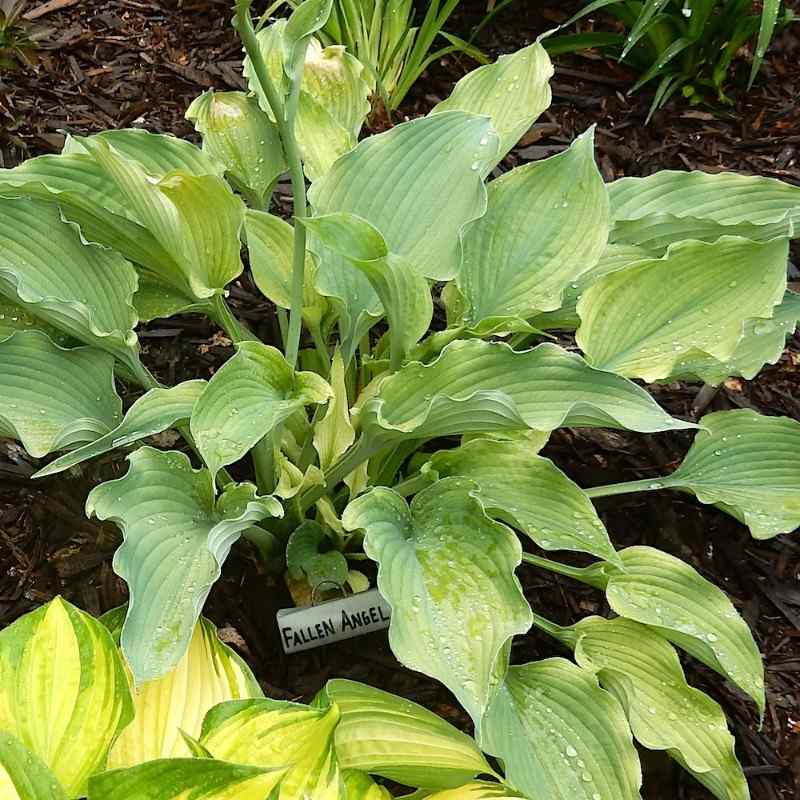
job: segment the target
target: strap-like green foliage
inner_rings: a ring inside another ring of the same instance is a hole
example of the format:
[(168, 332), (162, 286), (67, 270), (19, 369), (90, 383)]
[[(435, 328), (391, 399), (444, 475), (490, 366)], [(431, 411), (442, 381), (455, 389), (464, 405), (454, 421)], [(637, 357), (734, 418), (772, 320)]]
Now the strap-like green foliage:
[[(787, 244), (800, 224), (798, 188), (768, 178), (671, 172), (602, 184), (588, 130), (562, 154), (496, 175), (501, 159), (549, 103), (552, 66), (540, 42), (468, 74), (431, 114), (358, 141), (371, 90), (386, 91), (352, 53), (327, 42), (346, 20), (329, 18), (332, 0), (303, 0), (288, 20), (254, 29), (247, 0), (237, 0), (235, 24), (243, 39), (250, 92), (208, 92), (186, 112), (203, 137), (203, 149), (173, 137), (125, 129), (68, 141), (64, 152), (0, 171), (0, 435), (16, 438), (41, 465), (36, 477), (52, 476), (120, 448), (134, 448), (126, 475), (93, 488), (86, 511), (122, 529), (113, 569), (128, 584), (130, 602), (101, 625), (59, 599), (0, 632), (0, 794), (13, 798), (172, 799), (388, 800), (385, 778), (416, 789), (415, 799), (638, 800), (642, 774), (633, 742), (669, 753), (719, 800), (747, 800), (748, 792), (720, 706), (686, 682), (673, 645), (712, 668), (764, 707), (763, 669), (756, 641), (726, 594), (677, 557), (650, 547), (617, 548), (591, 503), (596, 496), (676, 488), (737, 518), (759, 539), (791, 532), (800, 522), (800, 423), (744, 410), (710, 413), (697, 424), (668, 414), (636, 379), (721, 382), (733, 374), (749, 378), (779, 357), (800, 316), (800, 302), (786, 285)], [(350, 571), (350, 559), (378, 562), (378, 587), (393, 610), (388, 639), (399, 661), (444, 683), (472, 717), (479, 743), (420, 706), (360, 684), (334, 680), (311, 707), (265, 699), (246, 665), (220, 642), (199, 615), (232, 546), (242, 535), (253, 541), (272, 569), (286, 567), (294, 590), (368, 586), (367, 571)], [(683, 465), (662, 478), (584, 489), (539, 452), (553, 430), (601, 426), (640, 432), (696, 430)], [(235, 344), (235, 354), (216, 370), (165, 387), (140, 363), (136, 322), (188, 311), (206, 314)], [(516, 575), (522, 560), (604, 590), (615, 619), (590, 618), (563, 629), (532, 613)], [(243, 270), (242, 246), (255, 284), (278, 309), (276, 325), (238, 321), (225, 297)], [(509, 667), (511, 644), (534, 624), (571, 648), (573, 656)], [(409, 10), (400, 3), (391, 41), (419, 68), (431, 46), (423, 31), (403, 33)], [(268, 213), (275, 180), (288, 170), (295, 195), (292, 221)], [(581, 569), (522, 549), (581, 552), (599, 561)], [(576, 330), (577, 347), (545, 341), (548, 329)], [(120, 381), (145, 390), (122, 409)], [(139, 445), (154, 434), (173, 451)], [(282, 342), (258, 340), (267, 330), (280, 330)]]

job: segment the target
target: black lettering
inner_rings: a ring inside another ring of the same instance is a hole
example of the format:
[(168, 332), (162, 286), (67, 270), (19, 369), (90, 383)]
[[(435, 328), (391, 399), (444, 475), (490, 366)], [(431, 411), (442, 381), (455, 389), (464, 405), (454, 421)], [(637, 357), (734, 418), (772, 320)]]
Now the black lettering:
[(343, 609), (341, 613), (341, 627), (342, 633), (349, 628), (353, 628), (354, 627), (345, 609)]
[(281, 634), (283, 638), (285, 648), (289, 647), (291, 643), (291, 635), (293, 631), (292, 627), (283, 627), (281, 630)]
[(382, 606), (379, 606), (378, 609), (381, 621), (390, 621), (390, 616), (385, 615), (385, 614), (384, 610)]
[(322, 621), (322, 625), (326, 636), (332, 636), (336, 634), (336, 631), (334, 623), (332, 619), (329, 618)]
[(361, 621), (362, 625), (367, 626), (370, 624), (370, 618), (368, 613), (365, 609), (360, 612)]
[(317, 634), (317, 638), (321, 639), (325, 637), (325, 633), (321, 623), (316, 623), (315, 625), (315, 629)]
[(301, 635), (298, 631), (294, 631), (293, 635), (294, 637), (293, 645), (296, 647), (306, 643), (305, 642)]
[(375, 607), (371, 607), (369, 610), (370, 619), (372, 623), (376, 623), (380, 621), (379, 620), (377, 613), (377, 609)]

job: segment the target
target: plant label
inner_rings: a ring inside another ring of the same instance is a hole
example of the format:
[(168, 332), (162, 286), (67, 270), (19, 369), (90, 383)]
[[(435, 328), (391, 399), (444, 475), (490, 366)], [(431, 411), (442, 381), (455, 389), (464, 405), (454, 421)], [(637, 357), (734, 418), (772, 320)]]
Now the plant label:
[(384, 629), (389, 627), (391, 608), (376, 588), (368, 591), (309, 607), (284, 609), (279, 610), (276, 616), (283, 648), (287, 654), (313, 648), (337, 641)]

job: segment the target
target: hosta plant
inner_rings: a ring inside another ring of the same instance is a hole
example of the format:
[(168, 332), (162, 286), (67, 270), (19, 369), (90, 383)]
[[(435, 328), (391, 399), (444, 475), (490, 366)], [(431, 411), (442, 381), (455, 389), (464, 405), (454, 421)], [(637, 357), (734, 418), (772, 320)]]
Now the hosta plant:
[(442, 800), (476, 800), (483, 797), (518, 797), (504, 786), (473, 740), (423, 707), (356, 682), (330, 681), (312, 706), (265, 698), (247, 665), (218, 639), (212, 623), (200, 618), (188, 649), (175, 667), (162, 678), (134, 687), (116, 644), (125, 609), (114, 610), (98, 621), (58, 597), (0, 632), (0, 796), (5, 800), (184, 800), (190, 797), (196, 800), (389, 800), (392, 796), (369, 775), (386, 775), (411, 787), (427, 786), (425, 795)]
[[(685, 681), (678, 650), (702, 662), (764, 709), (763, 669), (756, 642), (728, 597), (682, 560), (650, 546), (616, 550), (591, 498), (637, 491), (679, 490), (742, 521), (758, 539), (792, 531), (800, 522), (800, 422), (744, 410), (710, 413), (695, 423), (670, 416), (636, 380), (721, 382), (729, 376), (751, 377), (778, 358), (800, 315), (800, 299), (785, 286), (788, 243), (800, 218), (800, 189), (774, 180), (726, 174), (666, 172), (604, 184), (594, 162), (591, 129), (562, 154), (497, 175), (503, 158), (550, 102), (551, 63), (540, 42), (469, 73), (430, 114), (356, 142), (366, 108), (357, 65), (340, 51), (323, 59), (314, 34), (327, 21), (331, 0), (302, 3), (290, 18), (255, 34), (246, 0), (235, 7), (251, 93), (206, 93), (187, 112), (204, 138), (202, 149), (172, 137), (125, 129), (69, 139), (63, 154), (39, 157), (0, 173), (0, 397), (0, 430), (41, 459), (40, 479), (117, 449), (129, 449), (127, 474), (92, 489), (86, 512), (123, 530), (113, 567), (129, 586), (129, 604), (119, 631), (121, 651), (137, 692), (170, 674), (190, 652), (203, 604), (235, 541), (248, 537), (273, 561), (286, 549), (289, 578), (317, 593), (332, 585), (363, 587), (363, 558), (378, 563), (377, 586), (393, 609), (388, 641), (401, 663), (444, 682), (470, 715), (480, 749), (504, 765), (504, 773), (469, 768), (445, 785), (398, 770), (393, 750), (342, 763), (422, 790), (451, 790), (481, 773), (503, 783), (444, 797), (510, 796), (626, 800), (639, 797), (641, 773), (634, 743), (668, 753), (720, 800), (747, 798), (747, 788), (721, 708)], [(694, 440), (680, 468), (657, 479), (582, 489), (539, 452), (553, 430), (564, 426), (687, 432)], [(142, 364), (138, 323), (185, 312), (205, 313), (236, 343), (236, 353), (214, 373), (165, 387)], [(522, 561), (602, 590), (615, 618), (590, 617), (564, 629), (532, 611), (515, 575)], [(276, 305), (284, 341), (265, 343), (234, 316), (225, 289), (242, 274), (244, 250), (255, 285)], [(511, 643), (536, 625), (565, 647), (565, 656), (510, 667)], [(275, 180), (288, 170), (294, 193), (291, 223), (267, 211)], [(141, 441), (175, 427), (186, 443), (166, 452)], [(123, 414), (117, 381), (141, 386), (145, 391)], [(548, 330), (575, 330), (576, 348), (557, 345)], [(235, 761), (233, 732), (219, 757)], [(218, 754), (201, 736), (191, 752)], [(321, 701), (345, 707), (333, 688)]]

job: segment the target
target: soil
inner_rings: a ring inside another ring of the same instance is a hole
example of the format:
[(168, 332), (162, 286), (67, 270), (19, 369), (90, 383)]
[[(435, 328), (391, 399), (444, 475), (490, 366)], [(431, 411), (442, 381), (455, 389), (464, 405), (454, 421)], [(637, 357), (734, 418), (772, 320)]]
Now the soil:
[[(0, 166), (12, 166), (27, 157), (61, 149), (64, 131), (83, 133), (133, 125), (195, 139), (183, 115), (190, 101), (205, 88), (243, 89), (239, 68), (239, 45), (229, 25), (229, 0), (53, 0), (30, 3), (34, 15), (53, 29), (34, 65), (0, 75)], [(647, 90), (628, 96), (633, 74), (615, 62), (592, 53), (558, 58), (551, 107), (505, 160), (503, 169), (558, 152), (590, 125), (597, 124), (597, 156), (605, 179), (646, 175), (660, 169), (732, 170), (800, 183), (800, 27), (788, 28), (770, 47), (761, 77), (749, 94), (740, 90), (748, 66), (743, 59), (731, 93), (737, 104), (732, 108), (693, 107), (674, 102), (644, 125), (651, 96)], [(761, 729), (754, 708), (737, 690), (695, 661), (685, 660), (688, 680), (720, 701), (728, 713), (754, 800), (800, 797), (800, 541), (787, 536), (756, 542), (737, 521), (686, 496), (665, 492), (600, 499), (597, 506), (617, 546), (648, 543), (678, 555), (727, 592), (752, 627), (767, 665), (767, 714)], [(59, 593), (91, 612), (100, 613), (125, 601), (125, 586), (111, 571), (111, 557), (120, 537), (115, 527), (85, 519), (82, 505), (92, 484), (124, 473), (124, 461), (118, 455), (39, 483), (28, 480), (38, 465), (14, 443), (0, 439), (0, 628)], [(308, 700), (330, 677), (349, 677), (391, 690), (425, 705), (467, 730), (467, 717), (444, 687), (399, 665), (382, 632), (287, 657), (281, 651), (275, 621), (275, 610), (291, 604), (281, 577), (267, 574), (249, 545), (235, 546), (205, 611), (251, 665), (270, 697)], [(583, 486), (661, 475), (678, 466), (691, 440), (685, 433), (667, 433), (647, 437), (601, 430), (559, 430), (544, 452)], [(651, 387), (658, 401), (673, 414), (690, 418), (704, 411), (745, 407), (800, 420), (800, 335), (792, 336), (782, 358), (752, 381), (729, 379), (711, 399), (690, 383)], [(228, 341), (204, 318), (188, 316), (153, 322), (141, 331), (147, 364), (167, 382), (210, 375), (232, 352)], [(524, 566), (518, 573), (534, 609), (561, 623), (609, 610), (601, 593)], [(482, 34), (478, 44), (494, 55), (517, 49), (571, 14), (579, 3), (518, 3)], [(663, 755), (646, 753), (644, 796), (650, 800), (711, 797)], [(471, 65), (464, 59), (450, 58), (432, 66), (400, 109), (405, 118), (426, 112)], [(269, 340), (275, 338), (275, 318), (246, 275), (232, 288), (232, 301), (240, 315)], [(532, 633), (515, 644), (513, 660), (521, 662), (563, 653), (545, 637)], [(484, 0), (468, 0), (448, 29), (463, 36), (479, 20)], [(800, 276), (790, 264), (790, 280)]]

